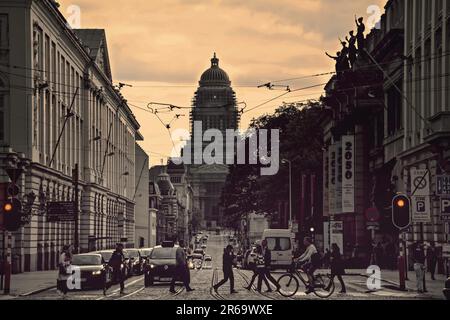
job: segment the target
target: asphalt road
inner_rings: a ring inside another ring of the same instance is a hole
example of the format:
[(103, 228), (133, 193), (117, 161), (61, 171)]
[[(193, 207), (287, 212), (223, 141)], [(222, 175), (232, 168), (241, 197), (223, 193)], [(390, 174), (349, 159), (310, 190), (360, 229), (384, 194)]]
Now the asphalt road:
[[(253, 301), (266, 300), (283, 300), (288, 299), (277, 293), (259, 293), (254, 290), (248, 291), (244, 289), (252, 275), (251, 271), (235, 269), (235, 288), (239, 293), (230, 295), (229, 285), (227, 284), (220, 288), (217, 295), (210, 287), (222, 279), (222, 255), (224, 247), (228, 244), (227, 236), (211, 234), (207, 244), (206, 254), (213, 256), (212, 269), (191, 270), (191, 286), (195, 291), (188, 293), (180, 286), (176, 287), (177, 294), (170, 294), (168, 284), (158, 284), (148, 288), (144, 288), (144, 276), (138, 276), (127, 279), (126, 284), (125, 295), (120, 295), (118, 285), (113, 286), (104, 297), (102, 290), (93, 290), (77, 291), (68, 293), (67, 300), (171, 300), (175, 299), (190, 300), (249, 300)], [(328, 299), (341, 300), (390, 300), (421, 299), (425, 298), (413, 292), (402, 292), (391, 288), (385, 287), (377, 291), (369, 291), (366, 284), (367, 279), (361, 276), (348, 276), (344, 278), (347, 286), (347, 294), (340, 294), (336, 293)], [(35, 295), (16, 298), (24, 300), (57, 300), (62, 299), (54, 288)], [(317, 296), (303, 294), (305, 288), (301, 288), (299, 293), (289, 300), (321, 300)], [(336, 292), (340, 292), (340, 285), (336, 280)], [(276, 272), (273, 277), (278, 278), (282, 272)]]

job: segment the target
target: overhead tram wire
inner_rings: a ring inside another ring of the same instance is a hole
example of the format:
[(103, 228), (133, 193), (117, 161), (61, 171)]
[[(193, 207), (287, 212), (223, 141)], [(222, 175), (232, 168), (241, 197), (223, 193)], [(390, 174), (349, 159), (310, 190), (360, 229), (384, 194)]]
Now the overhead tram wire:
[[(420, 77), (414, 78), (410, 80), (405, 81), (405, 83), (413, 83), (419, 81), (430, 79), (436, 79), (449, 76), (450, 73), (443, 73), (445, 74), (433, 75), (435, 76)], [(5, 88), (15, 89), (21, 91), (32, 91), (38, 89), (31, 87), (16, 85), (11, 85)], [(144, 107), (141, 107), (135, 104), (129, 103), (127, 100), (127, 105), (143, 111), (151, 113), (152, 112)], [(61, 91), (50, 91), (53, 93), (57, 93), (61, 95), (70, 97), (73, 95), (71, 92)], [(349, 88), (362, 88), (385, 83), (384, 81), (382, 82), (369, 85), (353, 86)], [(81, 96), (80, 101), (94, 102), (92, 99), (83, 97), (81, 93), (78, 93), (77, 96)], [(448, 85), (432, 89), (431, 92), (435, 92), (440, 90), (449, 89)], [(422, 89), (409, 91), (411, 93), (424, 91)], [(348, 89), (340, 89), (334, 91), (338, 92), (342, 92), (348, 90)], [(301, 89), (295, 89), (290, 92), (295, 92)], [(189, 107), (181, 107), (184, 109), (192, 109)], [(293, 98), (299, 96), (299, 95), (291, 97)], [(219, 106), (220, 109), (224, 106)], [(320, 86), (319, 84), (314, 86)], [(160, 110), (159, 113), (163, 113)], [(321, 93), (325, 93), (324, 91)], [(245, 103), (241, 102), (239, 103)]]
[[(450, 55), (450, 50), (441, 53), (437, 53), (416, 61), (412, 60), (412, 61), (406, 64), (406, 66), (410, 66), (418, 63), (423, 62), (434, 60), (438, 58), (442, 58)], [(51, 71), (34, 68), (20, 66), (16, 65), (12, 65), (0, 64), (0, 67), (4, 67), (8, 68), (28, 70), (40, 72), (44, 74), (48, 74), (47, 73), (60, 75), (60, 73), (56, 71)], [(323, 76), (329, 74), (329, 75), (337, 73), (334, 70), (333, 72), (329, 72), (307, 75), (294, 78), (283, 79), (279, 80), (272, 81), (269, 83), (277, 83), (285, 81), (291, 81)], [(379, 66), (388, 65), (401, 59), (405, 59), (407, 57), (399, 56), (394, 59), (384, 62), (378, 64)], [(47, 80), (46, 82), (65, 87), (69, 87), (76, 88), (77, 86)], [(18, 74), (3, 70), (0, 71), (15, 76), (33, 79), (35, 78), (33, 77)], [(373, 67), (377, 67), (377, 64), (370, 63), (363, 66), (358, 69), (361, 70), (367, 69)], [(177, 87), (177, 85), (149, 85), (148, 87)], [(256, 85), (252, 86), (248, 85), (242, 86), (237, 85), (234, 87), (243, 87), (254, 88), (258, 86)], [(191, 87), (197, 87), (196, 83), (188, 86)], [(132, 85), (132, 88), (139, 88), (140, 86)], [(148, 86), (141, 86), (146, 87)]]
[(273, 101), (277, 100), (282, 97), (287, 95), (293, 92), (296, 92), (313, 88), (326, 85), (328, 83), (321, 83), (323, 84), (319, 84), (292, 90), (292, 89), (280, 95), (270, 99), (267, 101), (262, 103), (243, 112), (243, 113), (247, 113), (257, 109)]

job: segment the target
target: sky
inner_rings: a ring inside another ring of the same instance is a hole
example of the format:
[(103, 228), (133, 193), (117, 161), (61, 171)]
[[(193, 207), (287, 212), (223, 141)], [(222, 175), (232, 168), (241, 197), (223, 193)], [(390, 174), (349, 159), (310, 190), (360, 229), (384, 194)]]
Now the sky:
[[(72, 25), (84, 28), (102, 28), (106, 30), (109, 54), (114, 82), (123, 82), (133, 86), (123, 88), (122, 92), (139, 122), (144, 141), (138, 142), (149, 155), (151, 165), (159, 164), (172, 154), (173, 144), (168, 131), (153, 113), (143, 111), (150, 102), (166, 103), (189, 108), (201, 75), (210, 65), (210, 59), (215, 51), (220, 61), (219, 66), (228, 73), (239, 102), (245, 102), (250, 109), (284, 93), (283, 89), (271, 90), (256, 87), (267, 82), (309, 76), (302, 79), (277, 82), (294, 90), (312, 86), (316, 87), (291, 93), (242, 115), (241, 129), (245, 130), (252, 118), (272, 112), (284, 102), (292, 102), (319, 98), (330, 75), (310, 76), (334, 71), (334, 61), (324, 55), (325, 50), (333, 54), (340, 49), (339, 37), (344, 38), (350, 30), (355, 29), (354, 16), (358, 15), (365, 18), (369, 30), (384, 11), (385, 0), (174, 0), (59, 0), (61, 11)], [(172, 132), (190, 128), (188, 110), (184, 110), (185, 116), (172, 123)], [(162, 122), (169, 123), (174, 114), (161, 115)], [(175, 145), (182, 143), (179, 138), (174, 138)]]

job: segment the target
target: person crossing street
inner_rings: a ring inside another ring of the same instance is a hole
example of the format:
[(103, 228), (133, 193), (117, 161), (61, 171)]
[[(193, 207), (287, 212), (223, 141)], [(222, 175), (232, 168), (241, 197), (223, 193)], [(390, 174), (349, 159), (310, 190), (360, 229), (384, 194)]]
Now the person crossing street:
[[(114, 282), (119, 282), (120, 286), (120, 293), (121, 295), (125, 294), (125, 287), (124, 282), (125, 280), (123, 266), (125, 258), (123, 252), (123, 244), (121, 243), (117, 243), (116, 248), (111, 257), (108, 263), (108, 264), (112, 269), (112, 277)], [(104, 295), (106, 295), (106, 286), (104, 289)]]
[(233, 266), (235, 263), (235, 256), (233, 250), (233, 246), (229, 245), (225, 248), (223, 256), (223, 267), (224, 279), (212, 287), (217, 294), (219, 288), (223, 285), (229, 280), (230, 282), (230, 294), (234, 294), (238, 292), (234, 289), (234, 281)]
[[(271, 252), (268, 247), (268, 241), (264, 239), (261, 244), (262, 244), (262, 248), (264, 259), (264, 275), (267, 280), (275, 285), (278, 292), (280, 290), (280, 286), (277, 281), (273, 277), (270, 272), (272, 259)], [(272, 290), (269, 285), (268, 292), (269, 292), (273, 291)]]

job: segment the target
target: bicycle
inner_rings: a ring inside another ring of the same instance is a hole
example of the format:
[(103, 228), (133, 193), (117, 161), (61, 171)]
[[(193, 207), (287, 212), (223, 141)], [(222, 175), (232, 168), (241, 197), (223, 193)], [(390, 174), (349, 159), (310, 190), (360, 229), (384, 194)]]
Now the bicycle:
[[(299, 270), (294, 262), (290, 270), (278, 279), (278, 283), (280, 287), (279, 293), (283, 296), (289, 298), (295, 295), (298, 291), (300, 286), (299, 279), (307, 289), (309, 285), (309, 281), (307, 277), (302, 275), (307, 273), (300, 267)], [(329, 274), (319, 274), (314, 274), (314, 280), (313, 291), (316, 296), (323, 299), (328, 298), (334, 293), (335, 287), (333, 277)]]

